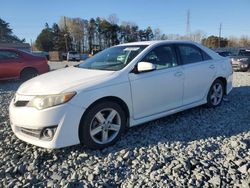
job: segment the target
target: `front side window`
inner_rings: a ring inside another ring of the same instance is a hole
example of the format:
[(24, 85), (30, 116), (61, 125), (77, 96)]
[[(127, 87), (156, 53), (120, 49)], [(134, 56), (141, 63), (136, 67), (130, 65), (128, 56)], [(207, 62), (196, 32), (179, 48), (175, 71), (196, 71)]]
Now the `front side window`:
[(4, 60), (5, 59), (18, 59), (19, 57), (19, 56), (16, 52), (12, 51), (4, 50), (0, 50), (0, 59)]
[(127, 65), (143, 50), (148, 46), (146, 45), (139, 45), (133, 46), (127, 45), (129, 46), (117, 46), (110, 48), (107, 49), (100, 52), (79, 65), (79, 68), (94, 69), (100, 70), (104, 70), (117, 71), (122, 69)]
[(203, 61), (203, 57), (200, 49), (190, 45), (179, 45), (179, 49), (181, 58), (184, 64), (187, 64), (199, 62)]
[(156, 65), (156, 69), (161, 69), (173, 67), (177, 66), (177, 60), (175, 52), (172, 46), (168, 45), (164, 46), (161, 46), (157, 47), (147, 54), (141, 61), (145, 62), (149, 62)]

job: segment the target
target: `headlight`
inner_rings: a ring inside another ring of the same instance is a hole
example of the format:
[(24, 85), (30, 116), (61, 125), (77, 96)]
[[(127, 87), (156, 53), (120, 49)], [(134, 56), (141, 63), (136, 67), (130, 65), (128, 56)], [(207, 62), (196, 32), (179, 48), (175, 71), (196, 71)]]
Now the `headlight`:
[(243, 68), (247, 68), (248, 66), (248, 64), (241, 64), (242, 69)]
[(237, 61), (247, 61), (249, 59), (247, 58), (241, 58), (237, 59)]
[(32, 99), (27, 105), (29, 107), (34, 107), (40, 110), (43, 109), (58, 105), (68, 102), (69, 100), (73, 98), (73, 96), (77, 93), (75, 92), (68, 92), (70, 93), (65, 93), (54, 95), (47, 95), (37, 96)]

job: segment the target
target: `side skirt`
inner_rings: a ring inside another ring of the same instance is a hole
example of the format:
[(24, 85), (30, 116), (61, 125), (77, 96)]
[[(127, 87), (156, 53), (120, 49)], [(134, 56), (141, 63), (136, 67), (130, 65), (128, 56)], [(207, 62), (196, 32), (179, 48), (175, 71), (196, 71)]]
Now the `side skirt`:
[(182, 111), (195, 107), (205, 104), (206, 104), (207, 101), (205, 100), (203, 100), (201, 101), (189, 104), (188, 105), (182, 106), (178, 108), (172, 109), (168, 111), (166, 111), (156, 114), (149, 116), (144, 117), (139, 119), (130, 119), (130, 126), (128, 127), (131, 127), (142, 124), (146, 122), (161, 118), (166, 116), (174, 114), (178, 112)]

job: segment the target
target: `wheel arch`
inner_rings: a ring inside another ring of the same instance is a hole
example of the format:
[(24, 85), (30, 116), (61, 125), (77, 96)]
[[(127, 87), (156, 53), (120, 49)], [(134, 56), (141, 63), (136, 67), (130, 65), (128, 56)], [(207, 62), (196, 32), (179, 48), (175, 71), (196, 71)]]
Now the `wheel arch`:
[(34, 67), (29, 66), (27, 67), (22, 68), (22, 69), (19, 73), (19, 78), (21, 78), (22, 74), (25, 70), (33, 70), (37, 72), (38, 75), (39, 71)]
[(80, 125), (83, 120), (86, 114), (92, 107), (101, 102), (108, 101), (114, 102), (119, 105), (120, 105), (122, 109), (123, 109), (125, 114), (127, 118), (127, 122), (126, 123), (127, 127), (129, 126), (129, 122), (130, 112), (128, 106), (121, 98), (114, 96), (105, 96), (107, 97), (103, 97), (96, 100), (89, 105), (83, 114), (81, 118), (80, 123)]
[(223, 91), (226, 96), (227, 90), (227, 82), (226, 78), (222, 76), (218, 76), (218, 78), (217, 76), (215, 80), (214, 78), (213, 84), (216, 80), (219, 80), (223, 83), (224, 87), (223, 89), (225, 90)]

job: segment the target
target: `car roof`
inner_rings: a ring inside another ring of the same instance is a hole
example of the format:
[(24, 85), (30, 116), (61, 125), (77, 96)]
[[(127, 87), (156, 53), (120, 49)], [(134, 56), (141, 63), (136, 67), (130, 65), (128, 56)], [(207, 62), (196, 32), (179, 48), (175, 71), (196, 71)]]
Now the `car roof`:
[(221, 56), (212, 50), (208, 48), (201, 44), (188, 40), (160, 40), (156, 40), (154, 41), (146, 41), (136, 42), (126, 43), (118, 45), (116, 46), (127, 46), (140, 45), (144, 45), (151, 46), (165, 44), (192, 44), (202, 49), (203, 50), (214, 59), (220, 59), (223, 57)]
[(0, 46), (0, 50), (7, 50), (18, 51), (18, 49), (14, 48), (1, 48)]
[(134, 42), (126, 43), (118, 45), (119, 46), (135, 45), (147, 45), (160, 44), (175, 43), (181, 43), (192, 44), (196, 44), (195, 42), (187, 40), (155, 40), (153, 41), (146, 41)]

